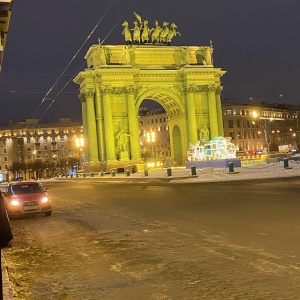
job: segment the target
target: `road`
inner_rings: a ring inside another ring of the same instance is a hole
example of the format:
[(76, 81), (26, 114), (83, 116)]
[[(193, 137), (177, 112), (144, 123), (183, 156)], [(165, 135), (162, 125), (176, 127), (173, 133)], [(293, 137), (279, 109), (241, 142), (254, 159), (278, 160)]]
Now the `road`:
[(14, 237), (12, 247), (4, 250), (15, 299), (24, 300), (56, 299), (60, 300), (81, 299), (128, 300), (155, 299), (300, 299), (300, 220), (300, 179), (289, 178), (282, 180), (270, 180), (191, 184), (123, 184), (82, 182), (44, 183), (50, 190), (54, 211), (51, 217), (42, 216), (11, 221)]

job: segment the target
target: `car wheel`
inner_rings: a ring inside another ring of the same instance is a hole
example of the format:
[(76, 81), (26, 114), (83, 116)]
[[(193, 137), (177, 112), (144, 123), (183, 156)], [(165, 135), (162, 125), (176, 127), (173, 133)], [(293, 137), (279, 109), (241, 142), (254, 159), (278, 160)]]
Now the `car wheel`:
[(50, 212), (46, 212), (45, 215), (47, 216), (51, 216), (52, 212), (53, 211), (48, 211)]

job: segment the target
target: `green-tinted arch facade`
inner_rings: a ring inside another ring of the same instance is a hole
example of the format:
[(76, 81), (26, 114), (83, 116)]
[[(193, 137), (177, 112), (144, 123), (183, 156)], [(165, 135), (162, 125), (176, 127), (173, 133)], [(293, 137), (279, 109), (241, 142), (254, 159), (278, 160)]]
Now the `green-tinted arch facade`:
[[(199, 131), (206, 126), (210, 133), (210, 138), (223, 135), (223, 130), (220, 95), (222, 88), (220, 78), (226, 72), (205, 63), (205, 47), (195, 46), (167, 46), (141, 45), (128, 47), (123, 45), (93, 45), (86, 54), (87, 68), (79, 73), (74, 80), (80, 87), (80, 93), (79, 97), (82, 104), (82, 114), (84, 134), (86, 143), (85, 152), (85, 171), (107, 170), (128, 165), (144, 166), (141, 157), (138, 112), (141, 102), (145, 99), (153, 99), (163, 106), (166, 111), (170, 133), (180, 132), (181, 156), (180, 163), (184, 164), (187, 158), (187, 151), (190, 143), (195, 144), (199, 139)], [(171, 150), (173, 157), (179, 153), (177, 147), (178, 139), (177, 135), (170, 134)], [(175, 135), (177, 143), (173, 141)]]

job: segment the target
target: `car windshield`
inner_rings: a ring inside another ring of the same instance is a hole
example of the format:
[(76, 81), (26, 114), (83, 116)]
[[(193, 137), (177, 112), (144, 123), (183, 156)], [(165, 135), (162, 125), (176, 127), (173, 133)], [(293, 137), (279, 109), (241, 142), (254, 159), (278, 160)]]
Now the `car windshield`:
[(43, 192), (43, 191), (40, 185), (36, 184), (25, 184), (23, 185), (13, 185), (10, 187), (12, 194), (17, 195), (24, 194), (39, 193)]

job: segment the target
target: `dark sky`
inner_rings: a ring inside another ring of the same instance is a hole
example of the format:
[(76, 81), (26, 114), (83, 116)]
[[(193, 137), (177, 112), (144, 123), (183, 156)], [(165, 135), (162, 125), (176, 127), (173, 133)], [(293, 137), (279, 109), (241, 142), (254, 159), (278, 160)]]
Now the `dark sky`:
[[(158, 20), (161, 26), (164, 20), (175, 22), (181, 34), (173, 39), (172, 45), (192, 45), (207, 46), (212, 39), (214, 50), (214, 66), (228, 71), (222, 78), (223, 89), (222, 98), (230, 98), (237, 102), (246, 102), (250, 99), (299, 105), (300, 53), (300, 0), (114, 0), (53, 0), (49, 1), (33, 0), (14, 0), (14, 3), (0, 80), (0, 125), (6, 125), (9, 120), (19, 121), (34, 117), (43, 122), (55, 122), (61, 117), (70, 117), (75, 121), (81, 121), (81, 107), (78, 97), (78, 87), (71, 79), (85, 67), (84, 56), (91, 45), (98, 43), (98, 37), (106, 44), (124, 44), (121, 25), (124, 20), (128, 21), (131, 28), (134, 18), (133, 11), (148, 18), (150, 27), (154, 27), (154, 20)], [(93, 34), (89, 35), (98, 22), (100, 22)], [(47, 94), (46, 101), (41, 102)], [(47, 95), (52, 86), (53, 90)]]

